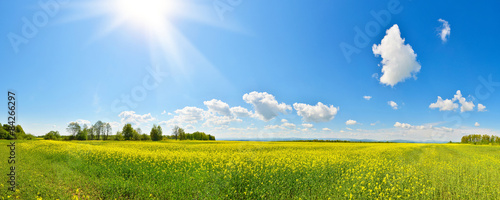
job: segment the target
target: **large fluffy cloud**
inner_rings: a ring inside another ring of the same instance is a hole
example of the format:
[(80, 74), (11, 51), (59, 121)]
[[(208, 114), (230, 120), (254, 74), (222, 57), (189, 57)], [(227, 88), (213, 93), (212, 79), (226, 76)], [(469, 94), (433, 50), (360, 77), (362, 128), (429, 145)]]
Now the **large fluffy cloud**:
[(396, 24), (386, 31), (386, 36), (382, 39), (381, 44), (378, 45), (374, 44), (372, 48), (373, 53), (377, 56), (381, 55), (382, 59), (381, 63), (382, 65), (382, 72), (383, 74), (380, 78), (380, 82), (386, 85), (393, 86), (400, 82), (402, 82), (406, 79), (412, 77), (416, 78), (416, 74), (421, 70), (421, 66), (416, 59), (417, 55), (409, 44), (405, 44), (405, 39), (401, 38), (401, 34), (399, 28), (397, 24)]
[[(457, 91), (453, 98), (451, 99), (447, 99), (443, 100), (439, 95), (436, 102), (429, 105), (429, 108), (433, 109), (437, 108), (441, 111), (451, 111), (456, 110), (459, 106), (460, 103), (460, 111), (462, 112), (473, 111), (473, 110), (475, 106), (472, 100), (468, 102), (466, 98), (462, 96), (461, 90), (457, 90)], [(486, 107), (482, 104), (478, 104), (478, 111), (484, 111)], [(458, 103), (454, 103), (457, 102), (458, 100)]]
[(294, 103), (293, 106), (296, 111), (297, 109), (297, 114), (302, 117), (305, 122), (324, 122), (332, 120), (338, 112), (338, 108), (334, 107), (333, 105), (327, 106), (320, 102), (318, 102), (315, 106), (302, 103)]
[(274, 96), (265, 92), (257, 92), (255, 91), (250, 93), (244, 94), (243, 99), (246, 103), (252, 104), (255, 110), (255, 116), (264, 121), (268, 121), (276, 117), (280, 113), (287, 113), (287, 110), (292, 110), (291, 106), (284, 103), (278, 103)]
[(449, 25), (448, 21), (442, 19), (438, 19), (438, 21), (442, 23), (442, 27), (441, 25), (439, 32), (440, 37), (443, 42), (446, 42), (450, 35), (451, 31), (450, 25)]
[(130, 123), (134, 125), (139, 125), (143, 123), (147, 123), (156, 120), (150, 113), (142, 115), (136, 114), (135, 111), (124, 111), (118, 115), (121, 119), (121, 121), (123, 124)]
[(228, 104), (219, 100), (213, 99), (209, 101), (204, 101), (204, 105), (206, 105), (207, 106), (209, 111), (215, 113), (217, 113), (224, 116), (230, 116), (231, 114), (230, 108)]

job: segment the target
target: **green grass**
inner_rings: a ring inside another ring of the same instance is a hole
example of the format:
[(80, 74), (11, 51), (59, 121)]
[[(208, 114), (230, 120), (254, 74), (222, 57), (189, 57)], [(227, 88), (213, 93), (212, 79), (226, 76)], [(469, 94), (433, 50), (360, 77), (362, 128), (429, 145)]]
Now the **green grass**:
[[(0, 197), (7, 199), (186, 199), (360, 199), (500, 199), (500, 146), (483, 146), (455, 144), (407, 144), (385, 143), (318, 143), (296, 142), (206, 142), (198, 141), (176, 142), (134, 142), (94, 141), (74, 142), (52, 141), (17, 141), (16, 146), (16, 162), (18, 191), (14, 193), (7, 191), (7, 185), (4, 180), (0, 186)], [(0, 171), (6, 181), (9, 170), (7, 141), (1, 140), (0, 156), (6, 157), (0, 164)]]

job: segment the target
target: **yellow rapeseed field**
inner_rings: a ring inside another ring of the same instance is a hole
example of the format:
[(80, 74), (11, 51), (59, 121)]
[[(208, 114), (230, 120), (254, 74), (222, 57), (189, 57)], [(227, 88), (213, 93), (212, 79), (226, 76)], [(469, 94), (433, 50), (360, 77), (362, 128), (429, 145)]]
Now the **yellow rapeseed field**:
[[(26, 141), (18, 144), (18, 191), (14, 193), (7, 191), (5, 182), (0, 185), (2, 199), (205, 199), (467, 199), (500, 199), (500, 146), (481, 146), (457, 144), (406, 144), (384, 143), (327, 143), (305, 142), (203, 142), (199, 141), (179, 142), (110, 142), (95, 141), (79, 142), (47, 141)], [(2, 162), (2, 173), (7, 173), (7, 162)], [(0, 148), (1, 155), (7, 155), (6, 148)], [(2, 145), (8, 143), (2, 140)]]

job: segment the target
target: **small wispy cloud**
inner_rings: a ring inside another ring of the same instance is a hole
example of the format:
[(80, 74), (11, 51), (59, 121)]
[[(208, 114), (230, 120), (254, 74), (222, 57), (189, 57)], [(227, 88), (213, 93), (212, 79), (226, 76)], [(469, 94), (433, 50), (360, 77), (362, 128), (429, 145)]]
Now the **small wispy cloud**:
[(451, 31), (450, 25), (449, 25), (448, 21), (442, 19), (438, 19), (438, 21), (442, 23), (442, 25), (439, 29), (439, 35), (444, 44), (445, 41), (446, 42), (450, 35)]
[(348, 125), (354, 125), (358, 124), (357, 121), (353, 120), (349, 119), (351, 120), (346, 121), (345, 124)]
[(392, 101), (388, 101), (388, 105), (389, 105), (395, 110), (399, 109), (398, 108), (398, 104), (396, 102)]

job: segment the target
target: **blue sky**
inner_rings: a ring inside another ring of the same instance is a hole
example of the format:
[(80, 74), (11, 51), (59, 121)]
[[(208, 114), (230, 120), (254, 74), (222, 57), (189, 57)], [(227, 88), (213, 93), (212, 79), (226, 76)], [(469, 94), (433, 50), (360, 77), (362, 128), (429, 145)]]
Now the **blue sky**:
[[(322, 1), (316, 2), (191, 0), (159, 4), (157, 0), (141, 1), (129, 0), (132, 6), (126, 7), (122, 1), (67, 1), (43, 0), (26, 2), (2, 1), (0, 34), (4, 36), (0, 41), (3, 77), (1, 87), (2, 91), (15, 90), (18, 96), (18, 121), (29, 134), (42, 135), (53, 129), (64, 133), (68, 123), (74, 121), (92, 123), (101, 120), (112, 123), (114, 132), (120, 130), (124, 123), (132, 123), (146, 132), (155, 124), (160, 124), (167, 134), (173, 125), (179, 125), (189, 132), (200, 130), (214, 135), (218, 138), (265, 138), (276, 137), (438, 140), (459, 140), (462, 135), (473, 133), (498, 134), (499, 105), (495, 103), (500, 97), (500, 72), (498, 58), (500, 41), (497, 36), (500, 30), (498, 2), (475, 4), (468, 2), (402, 1)], [(6, 122), (6, 105), (2, 115)], [(345, 53), (347, 45), (352, 54)], [(1, 101), (7, 105), (6, 97)]]

